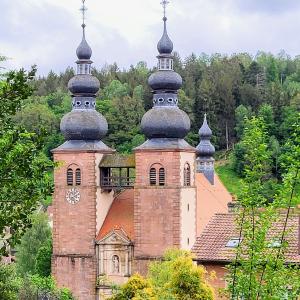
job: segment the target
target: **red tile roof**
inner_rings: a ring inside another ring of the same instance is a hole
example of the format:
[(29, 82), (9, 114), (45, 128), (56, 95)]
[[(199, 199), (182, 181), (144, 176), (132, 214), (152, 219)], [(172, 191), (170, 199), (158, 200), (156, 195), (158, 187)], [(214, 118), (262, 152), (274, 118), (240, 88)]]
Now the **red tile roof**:
[[(197, 239), (191, 251), (195, 254), (197, 260), (201, 262), (230, 262), (234, 260), (236, 249), (227, 247), (225, 246), (231, 238), (239, 238), (239, 230), (235, 222), (236, 214), (230, 213), (225, 214), (215, 214), (212, 218), (201, 235)], [(299, 246), (299, 215), (291, 215), (288, 221), (287, 227), (286, 240), (288, 243), (288, 247), (285, 251), (286, 262), (291, 262), (300, 263)], [(275, 236), (280, 233), (283, 229), (285, 217), (284, 213), (281, 219), (273, 225), (272, 229), (269, 236)]]
[(122, 229), (132, 241), (134, 237), (134, 224), (133, 220), (134, 212), (134, 189), (130, 189), (124, 191), (120, 194), (114, 199), (109, 211), (101, 228), (97, 236), (96, 240), (100, 240), (108, 233), (115, 229)]

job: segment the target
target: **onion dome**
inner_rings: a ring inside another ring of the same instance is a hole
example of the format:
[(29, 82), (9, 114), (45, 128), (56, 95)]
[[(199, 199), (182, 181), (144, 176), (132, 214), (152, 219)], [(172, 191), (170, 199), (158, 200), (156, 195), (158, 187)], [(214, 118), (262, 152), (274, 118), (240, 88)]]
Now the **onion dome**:
[(186, 136), (190, 129), (190, 120), (187, 114), (178, 108), (164, 106), (162, 107), (155, 107), (150, 110), (143, 116), (142, 123), (142, 131), (148, 139), (155, 138), (178, 138), (182, 139)]
[(199, 131), (200, 141), (199, 145), (196, 147), (197, 151), (196, 150), (197, 157), (211, 157), (214, 155), (215, 151), (215, 147), (211, 144), (210, 140), (212, 136), (212, 131), (209, 127), (207, 121), (207, 117), (205, 113), (203, 124)]
[(182, 85), (182, 80), (181, 76), (177, 73), (171, 70), (160, 70), (150, 76), (148, 80), (148, 83), (150, 87), (154, 90), (165, 90), (176, 91), (180, 89)]
[[(158, 50), (160, 54), (158, 56), (158, 71), (151, 75), (148, 81), (149, 85), (152, 89), (153, 95), (153, 108), (147, 112), (142, 118), (141, 127), (142, 131), (148, 139), (161, 138), (166, 138), (183, 139), (189, 131), (191, 126), (189, 117), (186, 113), (179, 109), (178, 104), (178, 91), (182, 85), (182, 79), (180, 75), (173, 70), (173, 58), (172, 54), (173, 48), (173, 44), (168, 35), (166, 25), (167, 18), (164, 15), (164, 30), (163, 35), (158, 44)], [(167, 2), (166, 0), (162, 2), (165, 10)]]
[(164, 31), (162, 36), (159, 42), (158, 43), (157, 48), (159, 53), (162, 54), (171, 54), (173, 50), (173, 43), (169, 37), (167, 31), (166, 23), (167, 19), (166, 17), (163, 18), (164, 24)]
[(83, 35), (82, 40), (76, 51), (77, 56), (79, 60), (82, 59), (89, 60), (91, 58), (92, 54), (92, 50), (88, 43), (87, 42), (85, 38), (85, 24), (82, 25), (83, 29)]
[[(77, 140), (90, 141), (95, 140), (93, 141), (101, 140), (106, 134), (108, 130), (108, 125), (105, 117), (96, 111), (96, 94), (99, 90), (100, 86), (99, 80), (95, 77), (91, 75), (91, 67), (92, 61), (90, 60), (92, 53), (92, 51), (85, 38), (85, 25), (83, 21), (82, 27), (83, 31), (83, 35), (82, 40), (76, 51), (78, 57), (77, 66), (77, 74), (68, 82), (68, 87), (72, 95), (72, 111), (62, 118), (60, 126), (61, 131), (67, 141)], [(82, 10), (83, 14), (83, 19), (84, 21), (84, 15), (86, 8), (83, 0), (83, 6)]]
[(99, 113), (95, 110), (74, 110), (69, 113), (63, 117), (60, 127), (63, 134), (66, 140), (100, 140), (104, 138), (108, 130), (108, 124), (105, 118)]
[(98, 92), (100, 87), (100, 83), (98, 79), (95, 77), (88, 74), (79, 74), (81, 75), (77, 75), (70, 79), (69, 84), (68, 82), (68, 87), (70, 91), (73, 95), (94, 95)]

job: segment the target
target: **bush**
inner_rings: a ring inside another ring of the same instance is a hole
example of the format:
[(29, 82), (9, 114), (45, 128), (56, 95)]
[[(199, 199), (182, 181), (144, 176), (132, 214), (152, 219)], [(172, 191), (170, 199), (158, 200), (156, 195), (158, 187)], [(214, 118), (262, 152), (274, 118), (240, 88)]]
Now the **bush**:
[(35, 263), (35, 270), (38, 275), (45, 277), (50, 276), (51, 272), (51, 266), (52, 246), (52, 241), (50, 238), (47, 243), (38, 250)]
[(137, 274), (131, 277), (127, 283), (122, 286), (118, 293), (111, 298), (111, 300), (127, 300), (129, 299), (140, 300), (213, 300), (214, 298), (212, 289), (207, 283), (205, 279), (206, 272), (204, 268), (194, 265), (190, 252), (177, 249), (172, 249), (165, 253), (163, 261), (152, 262), (149, 266), (149, 275), (146, 279)]
[(111, 300), (125, 300), (129, 299), (138, 300), (157, 300), (157, 297), (154, 296), (153, 290), (152, 286), (149, 281), (138, 274), (136, 274), (129, 279), (127, 283), (123, 285), (118, 293), (111, 298)]
[(46, 277), (41, 277), (37, 275), (32, 275), (34, 276), (29, 276), (24, 279), (21, 287), (19, 291), (19, 300), (25, 300), (40, 299), (38, 298), (44, 299), (45, 295), (49, 300), (72, 300), (74, 299), (69, 289), (63, 288), (61, 289), (57, 288), (56, 284), (52, 276)]
[[(50, 266), (51, 255), (45, 256), (45, 249), (41, 251), (44, 253), (39, 252), (40, 248), (49, 246), (49, 241), (52, 238), (51, 233), (51, 229), (48, 222), (48, 218), (46, 214), (42, 213), (33, 216), (33, 226), (27, 230), (23, 237), (22, 237), (20, 245), (17, 246), (17, 251), (16, 255), (17, 263), (17, 269), (18, 275), (24, 277), (27, 275), (39, 274), (42, 275), (50, 275), (50, 267), (47, 272), (46, 268)], [(39, 254), (39, 259), (37, 263), (37, 257)], [(36, 267), (37, 265), (39, 269), (37, 272)], [(42, 266), (42, 262), (46, 264)], [(42, 274), (38, 273), (42, 270)], [(46, 256), (48, 259), (48, 261), (46, 261)]]
[(17, 296), (20, 283), (20, 282), (17, 277), (14, 265), (5, 265), (1, 263), (0, 264), (0, 299), (3, 300), (17, 300), (18, 298)]

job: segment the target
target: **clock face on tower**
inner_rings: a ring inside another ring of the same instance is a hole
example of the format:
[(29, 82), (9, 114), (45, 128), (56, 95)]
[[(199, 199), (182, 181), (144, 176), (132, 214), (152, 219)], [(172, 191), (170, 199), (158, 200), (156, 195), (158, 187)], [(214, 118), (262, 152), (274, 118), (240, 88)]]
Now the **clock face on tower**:
[(80, 200), (80, 192), (75, 188), (71, 188), (73, 189), (68, 190), (66, 194), (66, 199), (69, 203), (74, 205), (75, 204), (79, 202)]

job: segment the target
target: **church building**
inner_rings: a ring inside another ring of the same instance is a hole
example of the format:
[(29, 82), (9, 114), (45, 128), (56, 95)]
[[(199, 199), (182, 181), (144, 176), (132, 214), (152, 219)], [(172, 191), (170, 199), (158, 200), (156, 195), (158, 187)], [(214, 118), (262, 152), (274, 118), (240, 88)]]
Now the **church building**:
[[(163, 22), (163, 34), (157, 46), (158, 54), (158, 70), (149, 77), (149, 84), (153, 92), (153, 108), (146, 112), (141, 123), (141, 130), (148, 140), (134, 149), (132, 155), (122, 155), (117, 153), (102, 141), (109, 129), (105, 117), (96, 111), (96, 95), (100, 87), (98, 79), (91, 75), (92, 51), (86, 40), (86, 26), (84, 21), (82, 27), (83, 33), (82, 40), (77, 49), (77, 73), (70, 81), (68, 86), (72, 96), (72, 111), (65, 115), (61, 121), (61, 130), (66, 142), (52, 151), (57, 166), (54, 173), (55, 188), (53, 200), (53, 244), (52, 273), (59, 286), (68, 287), (79, 300), (91, 300), (100, 299), (104, 295), (109, 295), (111, 283), (122, 284), (134, 273), (146, 274), (148, 263), (161, 258), (166, 249), (174, 247), (191, 250), (214, 213), (227, 213), (227, 203), (233, 200), (214, 172), (214, 148), (210, 141), (212, 134), (205, 115), (203, 125), (199, 131), (200, 143), (195, 149), (184, 140), (190, 129), (190, 118), (179, 107), (178, 91), (182, 85), (182, 77), (173, 70), (173, 44), (167, 33), (167, 19), (164, 13)], [(167, 1), (163, 0), (164, 12)]]

